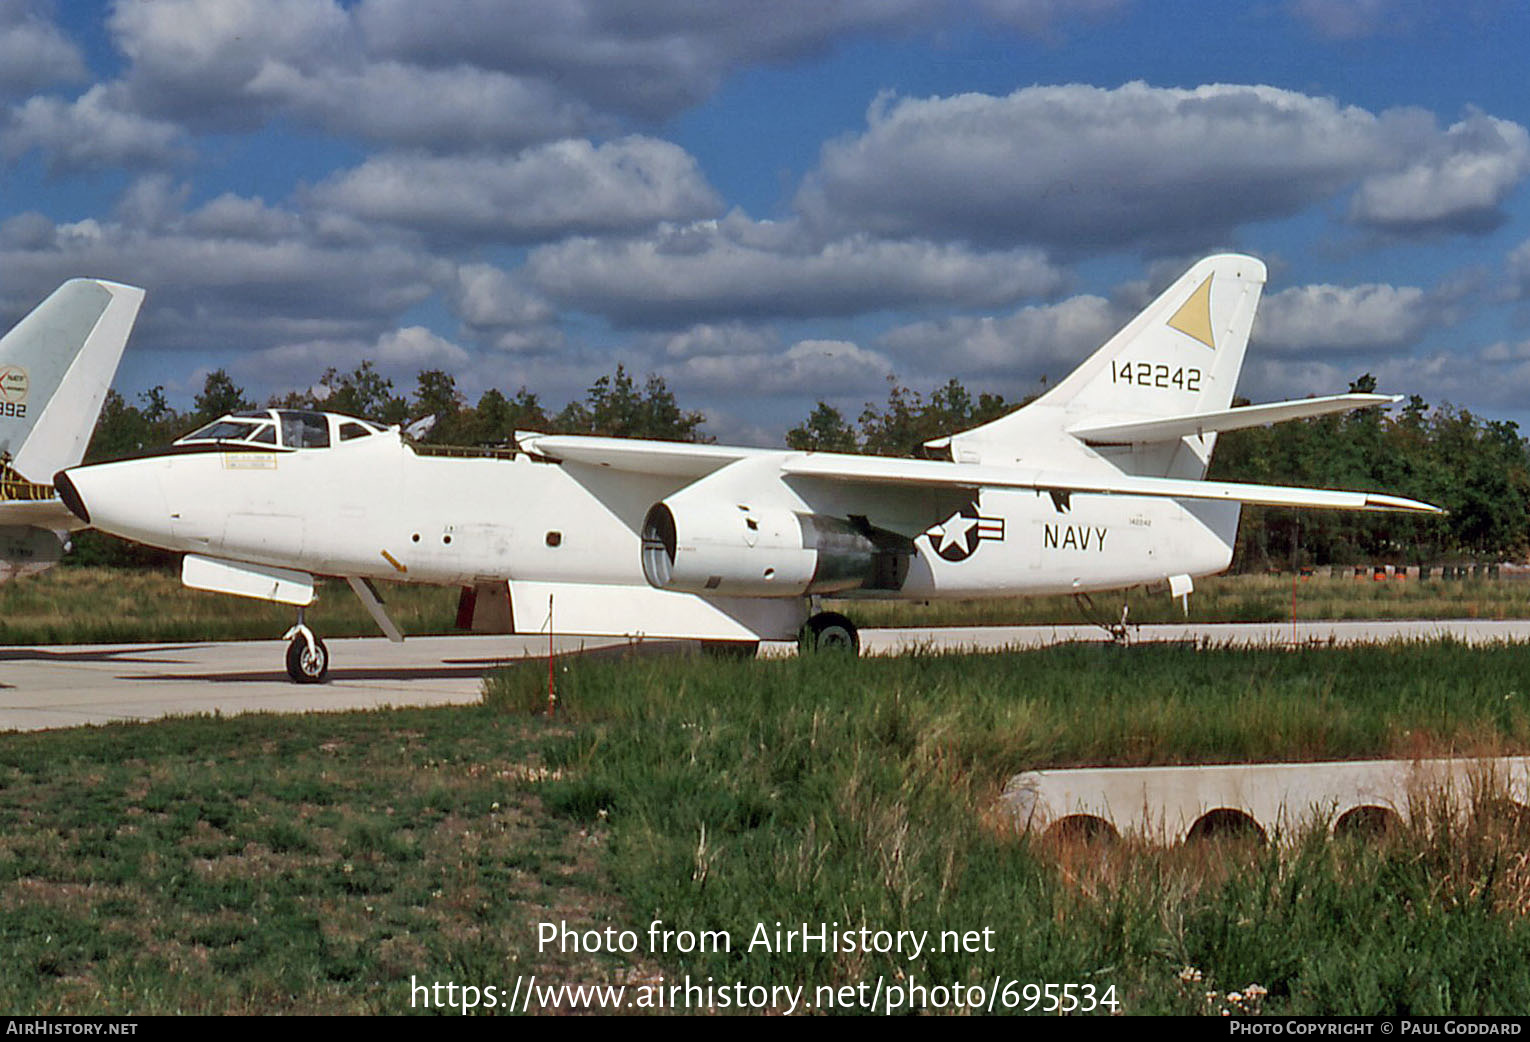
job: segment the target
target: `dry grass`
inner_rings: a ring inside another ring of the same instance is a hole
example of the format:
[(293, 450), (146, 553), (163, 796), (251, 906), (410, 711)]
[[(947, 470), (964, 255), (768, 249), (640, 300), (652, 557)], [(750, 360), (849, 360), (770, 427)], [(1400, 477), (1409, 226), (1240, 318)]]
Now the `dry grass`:
[[(293, 623), (294, 609), (284, 605), (186, 589), (176, 575), (153, 570), (66, 567), (0, 585), (0, 643), (19, 644), (242, 639), (267, 639), (278, 636)], [(391, 614), (407, 634), (451, 633), (455, 619), (457, 589), (380, 583), (380, 588)], [(343, 581), (327, 580), (320, 584), (318, 597), (308, 614), (310, 623), (326, 636), (374, 635), (378, 629)]]
[[(284, 632), (294, 618), (287, 606), (184, 589), (175, 574), (147, 569), (64, 567), (0, 586), (0, 644), (79, 643), (270, 638)], [(1530, 618), (1530, 579), (1375, 582), (1333, 577), (1325, 573), (1294, 582), (1291, 576), (1247, 575), (1213, 577), (1199, 581), (1189, 618), (1201, 622), (1277, 621), (1291, 618), (1294, 591), (1298, 619)], [(926, 602), (854, 600), (832, 604), (866, 627), (1077, 623), (1119, 619), (1122, 602), (1129, 602), (1133, 622), (1173, 622), (1185, 618), (1180, 605), (1163, 591), (1138, 589), (1094, 596), (1094, 616), (1084, 614), (1073, 597), (1016, 597)], [(391, 613), (407, 634), (455, 633), (457, 589), (386, 583), (379, 585)], [(326, 636), (374, 635), (377, 628), (342, 581), (324, 581), (309, 620)]]

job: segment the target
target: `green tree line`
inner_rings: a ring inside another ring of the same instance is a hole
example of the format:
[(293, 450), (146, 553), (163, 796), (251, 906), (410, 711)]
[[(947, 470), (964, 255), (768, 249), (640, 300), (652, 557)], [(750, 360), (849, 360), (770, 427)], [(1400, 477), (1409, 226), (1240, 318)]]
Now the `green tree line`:
[[(683, 410), (661, 377), (651, 374), (641, 385), (619, 364), (613, 374), (599, 377), (582, 398), (550, 413), (538, 396), (523, 387), (509, 397), (496, 388), (486, 391), (472, 407), (457, 389), (454, 377), (442, 370), (420, 370), (413, 395), (396, 393), (392, 381), (379, 374), (371, 361), (365, 361), (349, 373), (328, 368), (313, 388), (271, 397), (265, 406), (332, 411), (395, 424), (431, 415), (437, 422), (421, 439), (429, 443), (476, 446), (508, 444), (517, 430), (692, 441), (712, 440), (700, 431), (705, 414)], [(88, 463), (161, 447), (226, 413), (259, 408), (222, 368), (209, 373), (189, 412), (179, 412), (169, 405), (161, 385), (139, 394), (135, 405), (114, 390), (108, 392), (87, 456)]]
[[(1415, 498), (1443, 507), (1449, 513), (1444, 517), (1271, 508), (1246, 508), (1235, 559), (1241, 568), (1385, 562), (1402, 564), (1451, 560), (1493, 560), (1523, 557), (1530, 546), (1530, 447), (1514, 422), (1488, 419), (1447, 404), (1432, 408), (1416, 394), (1400, 410), (1371, 409), (1224, 434), (1218, 443), (1209, 476), (1221, 480), (1306, 485), (1381, 492)], [(1351, 391), (1374, 392), (1376, 382), (1367, 374), (1351, 384)]]
[[(1431, 407), (1416, 395), (1402, 408), (1389, 412), (1373, 409), (1228, 433), (1220, 436), (1209, 477), (1220, 480), (1378, 491), (1420, 499), (1445, 507), (1446, 517), (1246, 507), (1233, 566), (1243, 570), (1312, 565), (1519, 558), (1530, 549), (1530, 447), (1513, 422), (1490, 420), (1447, 404)], [(511, 394), (490, 388), (471, 405), (445, 370), (422, 370), (412, 393), (401, 393), (367, 361), (347, 373), (328, 368), (313, 388), (271, 398), (270, 406), (325, 409), (395, 423), (432, 415), (437, 421), (421, 440), (451, 445), (505, 445), (517, 430), (708, 442), (702, 412), (683, 409), (660, 375), (638, 380), (622, 366), (595, 381), (582, 397), (554, 410), (524, 386)], [(920, 456), (924, 442), (987, 422), (1031, 400), (1007, 401), (998, 394), (971, 393), (955, 378), (924, 395), (889, 377), (885, 403), (867, 403), (854, 422), (823, 400), (785, 436), (789, 448), (896, 456)], [(161, 386), (142, 392), (135, 403), (109, 391), (87, 459), (109, 459), (162, 446), (227, 412), (258, 407), (224, 370), (211, 372), (187, 413), (171, 408)], [(79, 556), (90, 562), (103, 541), (86, 537)], [(1350, 385), (1353, 391), (1374, 391), (1375, 381), (1367, 374)]]

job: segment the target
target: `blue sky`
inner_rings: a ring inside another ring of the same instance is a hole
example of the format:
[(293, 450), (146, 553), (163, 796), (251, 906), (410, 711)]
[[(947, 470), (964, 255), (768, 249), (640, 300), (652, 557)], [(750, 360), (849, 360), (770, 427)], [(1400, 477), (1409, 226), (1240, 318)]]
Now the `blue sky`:
[(128, 396), (158, 384), (183, 406), (219, 366), (257, 398), (314, 383), (324, 369), (371, 359), (403, 390), (422, 367), (450, 370), (470, 402), (489, 387), (531, 389), (557, 407), (621, 362), (638, 373), (658, 372), (720, 439), (770, 444), (823, 398), (852, 414), (885, 395), (887, 374), (922, 392), (957, 376), (971, 389), (1018, 395), (1065, 373), (1198, 255), (1233, 248), (1265, 258), (1271, 274), (1240, 392), (1257, 400), (1335, 391), (1369, 370), (1389, 389), (1525, 423), (1530, 417), (1530, 101), (1523, 86), (1530, 18), (1523, 4), (1480, 0), (1445, 7), (1420, 0), (1274, 0), (1243, 5), (1135, 0), (687, 0), (358, 0), (138, 0), (103, 4), (0, 0), (0, 320), (13, 321), (65, 277), (90, 274), (144, 284), (150, 297), (115, 385)]

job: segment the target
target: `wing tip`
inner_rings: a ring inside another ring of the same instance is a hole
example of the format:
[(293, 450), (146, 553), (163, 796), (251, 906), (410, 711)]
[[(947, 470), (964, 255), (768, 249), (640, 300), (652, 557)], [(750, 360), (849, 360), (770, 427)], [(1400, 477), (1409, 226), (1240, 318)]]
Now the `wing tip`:
[(1444, 509), (1432, 504), (1403, 497), (1392, 496), (1376, 493), (1366, 493), (1365, 506), (1368, 510), (1403, 512), (1443, 515), (1449, 513)]

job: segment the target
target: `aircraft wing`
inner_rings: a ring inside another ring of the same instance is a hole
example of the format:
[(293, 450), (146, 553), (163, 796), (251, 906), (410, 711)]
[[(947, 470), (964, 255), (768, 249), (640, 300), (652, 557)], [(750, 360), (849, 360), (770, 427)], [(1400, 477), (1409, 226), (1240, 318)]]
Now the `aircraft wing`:
[[(763, 456), (780, 456), (782, 476), (828, 480), (853, 485), (976, 489), (989, 488), (1033, 489), (1039, 492), (1146, 496), (1230, 501), (1253, 505), (1442, 513), (1439, 507), (1405, 498), (1374, 493), (1111, 474), (1095, 474), (828, 453), (809, 453), (577, 435), (548, 435), (517, 432), (517, 444), (525, 451), (554, 460), (646, 474), (698, 479), (742, 459)], [(1387, 396), (1362, 396), (1389, 400)]]
[(997, 488), (1030, 489), (1046, 493), (1124, 495), (1228, 501), (1254, 505), (1360, 510), (1444, 513), (1440, 508), (1414, 500), (1374, 493), (1182, 479), (1058, 472), (970, 464), (826, 454), (808, 454), (784, 458), (782, 472), (785, 477), (811, 478), (855, 484), (934, 488)]
[(762, 455), (780, 454), (780, 450), (767, 450), (689, 443), (577, 435), (550, 435), (516, 431), (516, 443), (523, 451), (557, 461), (579, 463), (644, 474), (690, 478), (700, 478), (740, 459)]
[(20, 500), (0, 501), (0, 526), (30, 526), (57, 531), (75, 531), (87, 526), (67, 508), (58, 498), (39, 500)]
[(1123, 444), (1172, 441), (1182, 437), (1239, 429), (1395, 403), (1403, 396), (1357, 393), (1350, 393), (1230, 408), (1223, 410), (1132, 421), (1099, 423), (1086, 422), (1069, 428), (1069, 433), (1089, 444)]

